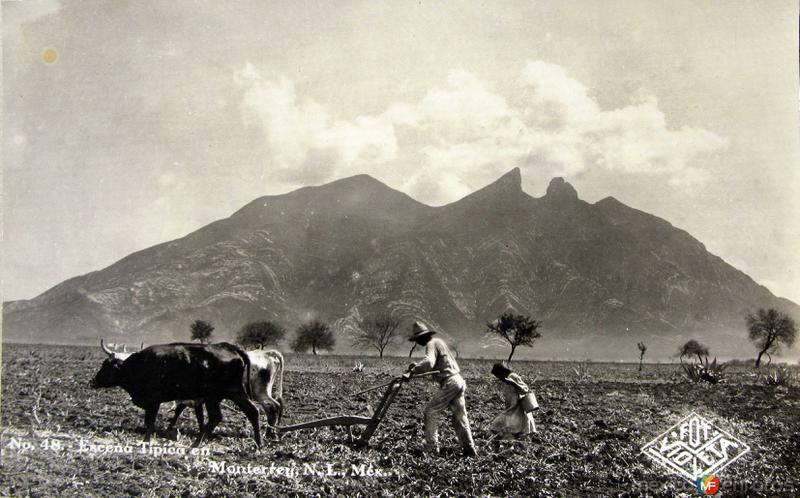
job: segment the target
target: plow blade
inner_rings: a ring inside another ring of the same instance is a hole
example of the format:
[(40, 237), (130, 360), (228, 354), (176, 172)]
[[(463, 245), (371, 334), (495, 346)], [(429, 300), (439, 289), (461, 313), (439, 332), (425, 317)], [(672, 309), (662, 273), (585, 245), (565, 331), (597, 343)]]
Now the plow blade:
[[(376, 410), (371, 417), (355, 416), (340, 416), (316, 420), (303, 423), (280, 427), (274, 427), (274, 430), (280, 433), (323, 427), (343, 426), (350, 427), (354, 425), (366, 425), (356, 444), (361, 447), (367, 446), (371, 438), (384, 418), (390, 406), (402, 387), (405, 379), (401, 377), (396, 377), (387, 383), (356, 393), (359, 395), (382, 388), (387, 387)], [(411, 377), (411, 379), (433, 375), (440, 373), (439, 371), (431, 371)]]
[(316, 420), (282, 427), (275, 427), (274, 429), (279, 432), (288, 432), (298, 430), (322, 427), (337, 426), (368, 425), (367, 424), (374, 419), (372, 417), (354, 416), (339, 416), (329, 418)]

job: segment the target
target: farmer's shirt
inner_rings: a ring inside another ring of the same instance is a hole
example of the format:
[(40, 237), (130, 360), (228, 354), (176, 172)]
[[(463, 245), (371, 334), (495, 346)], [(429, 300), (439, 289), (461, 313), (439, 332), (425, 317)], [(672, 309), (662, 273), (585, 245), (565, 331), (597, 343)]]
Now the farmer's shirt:
[(425, 357), (411, 372), (415, 374), (424, 373), (433, 370), (437, 370), (441, 372), (432, 376), (434, 381), (441, 382), (461, 372), (455, 359), (444, 341), (437, 338), (433, 338), (426, 344)]

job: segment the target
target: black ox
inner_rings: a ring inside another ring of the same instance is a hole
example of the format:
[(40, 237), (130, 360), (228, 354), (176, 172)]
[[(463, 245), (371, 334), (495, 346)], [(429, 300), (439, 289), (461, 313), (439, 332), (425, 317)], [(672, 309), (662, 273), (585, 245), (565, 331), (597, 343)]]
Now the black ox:
[(149, 441), (155, 429), (155, 423), (160, 403), (179, 400), (204, 400), (209, 419), (194, 444), (198, 445), (211, 434), (222, 418), (220, 406), (222, 399), (229, 399), (243, 411), (252, 425), (257, 446), (261, 447), (258, 410), (250, 400), (250, 379), (251, 362), (246, 352), (233, 344), (221, 343), (206, 345), (187, 343), (173, 343), (148, 347), (123, 359), (111, 354), (90, 382), (92, 388), (122, 387), (129, 395), (134, 404), (145, 410), (145, 441)]
[[(262, 407), (267, 417), (267, 429), (277, 426), (280, 422), (283, 411), (283, 385), (284, 357), (278, 350), (260, 350), (245, 351), (250, 361), (250, 370), (249, 385), (251, 400)], [(177, 400), (174, 415), (169, 424), (169, 432), (177, 436), (176, 425), (179, 418), (184, 409), (190, 407), (194, 408), (201, 433), (204, 427), (203, 407), (203, 399), (195, 400)]]

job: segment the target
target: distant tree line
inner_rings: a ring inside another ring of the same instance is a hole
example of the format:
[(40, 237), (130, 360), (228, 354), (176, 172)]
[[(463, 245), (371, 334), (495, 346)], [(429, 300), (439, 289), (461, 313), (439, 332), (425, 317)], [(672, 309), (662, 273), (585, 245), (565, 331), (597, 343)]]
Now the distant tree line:
[[(757, 354), (754, 365), (757, 369), (761, 364), (762, 358), (765, 354), (771, 364), (772, 355), (784, 347), (793, 347), (797, 334), (797, 326), (793, 319), (784, 313), (772, 308), (766, 309), (762, 308), (753, 313), (747, 314), (745, 318), (749, 339), (756, 345)], [(709, 357), (709, 347), (691, 338), (678, 349), (678, 355), (681, 361), (686, 357), (692, 358), (696, 357), (698, 362), (702, 362)]]
[[(797, 326), (793, 319), (784, 313), (773, 308), (769, 308), (750, 313), (745, 317), (749, 338), (758, 349), (754, 365), (759, 368), (765, 355), (771, 364), (772, 356), (783, 347), (793, 347), (797, 336)], [(399, 319), (387, 313), (364, 316), (358, 320), (352, 343), (353, 347), (364, 350), (375, 350), (381, 358), (388, 349), (402, 341)], [(533, 347), (535, 341), (541, 337), (540, 329), (542, 322), (525, 315), (507, 311), (491, 322), (486, 324), (486, 332), (489, 336), (502, 338), (511, 348), (506, 361), (511, 362), (518, 347)], [(328, 324), (318, 320), (312, 320), (297, 327), (290, 346), (293, 351), (302, 353), (310, 351), (315, 355), (322, 351), (334, 351), (336, 344), (336, 336)], [(243, 326), (238, 332), (236, 341), (245, 348), (261, 348), (277, 345), (286, 338), (286, 330), (280, 325), (271, 321), (256, 321)], [(677, 354), (682, 364), (686, 358), (695, 359), (699, 363), (707, 362), (709, 347), (691, 338), (678, 348)], [(191, 340), (206, 344), (211, 341), (215, 328), (209, 321), (195, 320), (190, 327)], [(647, 347), (644, 342), (637, 342), (640, 372)], [(457, 344), (453, 349), (457, 353)]]
[[(294, 352), (306, 352), (310, 350), (315, 356), (320, 351), (331, 351), (335, 348), (336, 340), (334, 333), (328, 325), (318, 320), (313, 320), (298, 327), (290, 346)], [(236, 342), (244, 348), (264, 348), (268, 346), (277, 346), (286, 337), (286, 330), (280, 325), (271, 321), (257, 321), (246, 324), (237, 332)], [(191, 339), (206, 344), (210, 341), (214, 327), (209, 321), (197, 320), (190, 325)]]

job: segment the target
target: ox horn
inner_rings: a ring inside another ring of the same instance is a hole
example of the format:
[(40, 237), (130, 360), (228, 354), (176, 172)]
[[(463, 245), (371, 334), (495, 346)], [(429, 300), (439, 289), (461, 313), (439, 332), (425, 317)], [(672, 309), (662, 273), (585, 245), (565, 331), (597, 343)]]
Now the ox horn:
[(144, 348), (144, 342), (141, 342), (140, 346), (140, 350), (143, 350)]
[(109, 356), (114, 356), (114, 354), (108, 347), (104, 345), (104, 343), (103, 339), (101, 339), (100, 343), (102, 351), (105, 353)]

